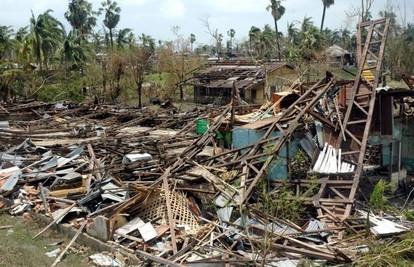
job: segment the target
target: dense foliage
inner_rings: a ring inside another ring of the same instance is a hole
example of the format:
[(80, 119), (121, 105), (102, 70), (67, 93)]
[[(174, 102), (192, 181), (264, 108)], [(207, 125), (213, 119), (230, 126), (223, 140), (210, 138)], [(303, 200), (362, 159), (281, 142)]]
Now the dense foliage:
[[(351, 53), (355, 52), (355, 30), (346, 29), (332, 30), (326, 27), (325, 20), (334, 1), (321, 0), (321, 26), (316, 26), (315, 18), (305, 17), (301, 22), (297, 21), (288, 24), (284, 34), (280, 29), (279, 21), (289, 11), (283, 6), (284, 0), (270, 0), (267, 9), (274, 21), (274, 25), (252, 26), (244, 39), (237, 39), (235, 30), (231, 28), (224, 35), (206, 23), (208, 32), (214, 41), (212, 45), (196, 44), (197, 38), (195, 34), (183, 37), (179, 27), (172, 27), (176, 39), (172, 41), (155, 40), (147, 34), (135, 35), (131, 28), (119, 29), (118, 25), (122, 17), (121, 9), (115, 0), (103, 0), (101, 7), (94, 7), (86, 0), (70, 0), (64, 16), (71, 26), (68, 32), (50, 9), (40, 14), (31, 14), (26, 27), (15, 29), (11, 26), (0, 26), (0, 95), (4, 101), (11, 101), (17, 97), (34, 98), (51, 101), (69, 99), (79, 101), (89, 98), (94, 101), (131, 101), (140, 105), (151, 97), (169, 97), (185, 99), (186, 93), (192, 91), (183, 83), (191, 76), (191, 72), (204, 64), (207, 57), (229, 58), (240, 57), (256, 60), (284, 60), (301, 68), (310, 68), (326, 61), (325, 49), (333, 45), (337, 45)], [(391, 7), (381, 12), (378, 16), (391, 18), (390, 36), (386, 56), (386, 66), (393, 79), (398, 79), (403, 73), (414, 74), (414, 24), (401, 25), (397, 21), (397, 17)], [(366, 0), (359, 14), (366, 19), (372, 18), (370, 10), (372, 0)], [(104, 27), (101, 31), (97, 30), (98, 20), (102, 20)], [(243, 34), (237, 33), (237, 37)]]

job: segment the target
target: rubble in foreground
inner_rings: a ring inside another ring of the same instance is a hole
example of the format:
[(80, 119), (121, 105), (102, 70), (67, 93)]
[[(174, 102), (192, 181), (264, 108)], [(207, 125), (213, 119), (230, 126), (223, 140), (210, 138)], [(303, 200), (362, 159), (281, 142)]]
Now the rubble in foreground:
[[(377, 100), (392, 107), (398, 102), (401, 119), (408, 119), (411, 92), (389, 90), (380, 86), (383, 49), (374, 49), (360, 56), (378, 70), (369, 82), (364, 78), (365, 64), (361, 65), (355, 81), (339, 81), (330, 73), (316, 83), (306, 85), (297, 80), (285, 96), (254, 111), (242, 106), (235, 82), (231, 104), (217, 108), (209, 107), (181, 113), (171, 106), (156, 111), (110, 106), (84, 106), (31, 102), (14, 105), (2, 105), (2, 117), (0, 143), (1, 167), (0, 172), (1, 206), (15, 216), (31, 212), (49, 217), (51, 222), (35, 238), (56, 224), (70, 224), (77, 232), (59, 253), (53, 266), (57, 265), (74, 242), (83, 232), (108, 244), (127, 258), (133, 255), (133, 264), (104, 253), (91, 256), (91, 261), (120, 265), (153, 263), (171, 266), (196, 266), (210, 264), (221, 266), (255, 265), (270, 266), (296, 266), (305, 261), (321, 264), (344, 264), (357, 262), (361, 254), (371, 250), (367, 236), (378, 238), (378, 243), (411, 231), (414, 225), (399, 213), (385, 206), (385, 186), (376, 186), (374, 194), (366, 195), (366, 182), (373, 182), (373, 176), (381, 177), (383, 145), (369, 139), (378, 136), (374, 126), (380, 118), (380, 136), (389, 134), (385, 118), (394, 119), (394, 110), (381, 109), (376, 112)], [(380, 20), (364, 25), (371, 30), (386, 31), (388, 20)], [(381, 33), (376, 41), (382, 48), (385, 43), (386, 32)], [(404, 211), (408, 206), (409, 195), (405, 204), (397, 207)], [(404, 177), (398, 169), (397, 185)], [(368, 47), (376, 36), (367, 36)], [(362, 260), (369, 263), (368, 253)], [(367, 58), (376, 54), (376, 61)], [(394, 245), (401, 254), (400, 245)]]

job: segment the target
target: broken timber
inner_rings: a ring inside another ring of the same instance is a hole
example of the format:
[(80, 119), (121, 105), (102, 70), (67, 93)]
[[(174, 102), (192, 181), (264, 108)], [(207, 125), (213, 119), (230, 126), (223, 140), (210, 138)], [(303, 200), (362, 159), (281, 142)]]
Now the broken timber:
[[(307, 113), (314, 112), (313, 109), (318, 102), (335, 84), (335, 79), (330, 74), (308, 90), (278, 117), (267, 129), (265, 135), (256, 143), (243, 149), (238, 149), (227, 152), (212, 158), (208, 165), (215, 168), (232, 167), (242, 173), (242, 185), (244, 185), (240, 192), (241, 204), (248, 200), (259, 179), (264, 175), (270, 164), (277, 157), (280, 150), (289, 140), (296, 129), (301, 125), (300, 122)], [(276, 130), (280, 133), (278, 137), (271, 136)]]
[[(355, 164), (356, 168), (355, 172), (351, 175), (350, 179), (344, 176), (332, 175), (322, 183), (318, 194), (314, 200), (314, 204), (317, 208), (319, 218), (329, 219), (327, 221), (340, 222), (346, 220), (350, 215), (352, 210), (353, 204), (363, 170), (364, 159), (373, 116), (376, 96), (376, 89), (380, 84), (382, 77), (382, 70), (385, 46), (390, 22), (388, 18), (380, 20), (365, 22), (359, 25), (359, 32), (357, 36), (362, 36), (362, 30), (367, 30), (367, 34), (363, 43), (360, 37), (358, 51), (361, 51), (358, 64), (358, 72), (349, 98), (347, 104), (347, 109), (342, 123), (345, 134), (348, 138), (344, 140), (343, 135), (339, 133), (336, 146), (342, 149), (342, 155), (344, 159)], [(336, 203), (329, 205), (328, 201), (325, 203), (322, 199), (330, 199), (332, 198), (338, 199)], [(343, 180), (347, 182), (346, 186), (337, 187), (336, 181)], [(367, 79), (365, 73), (373, 71), (373, 78)], [(354, 127), (357, 123), (359, 127)]]

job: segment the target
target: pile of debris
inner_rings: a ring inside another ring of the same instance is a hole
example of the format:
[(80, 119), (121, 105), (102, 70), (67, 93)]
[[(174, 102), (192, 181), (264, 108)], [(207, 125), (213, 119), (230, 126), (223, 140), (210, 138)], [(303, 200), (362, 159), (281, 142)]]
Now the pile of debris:
[[(38, 102), (2, 106), (0, 129), (0, 189), (2, 193), (1, 206), (15, 216), (30, 212), (50, 218), (50, 224), (34, 237), (39, 236), (55, 224), (70, 224), (78, 231), (70, 243), (57, 256), (55, 264), (59, 262), (71, 246), (81, 234), (91, 236), (109, 245), (138, 264), (150, 262), (171, 266), (191, 266), (209, 264), (281, 266), (287, 264), (295, 266), (303, 259), (313, 260), (325, 263), (346, 263), (354, 261), (367, 247), (361, 248), (361, 236), (367, 234), (367, 227), (374, 236), (381, 237), (403, 233), (413, 228), (412, 224), (396, 216), (374, 214), (356, 197), (367, 161), (366, 157), (378, 86), (380, 80), (383, 49), (366, 49), (359, 57), (362, 63), (369, 62), (378, 70), (371, 81), (364, 79), (365, 64), (361, 64), (355, 81), (337, 81), (331, 73), (308, 87), (298, 81), (291, 86), (292, 93), (247, 114), (238, 112), (238, 99), (233, 97), (230, 104), (221, 108), (198, 109), (178, 114), (176, 109), (141, 110), (114, 106), (91, 106), (51, 105)], [(369, 47), (372, 41), (384, 46), (390, 20), (379, 20), (360, 25), (369, 29), (366, 43)], [(90, 257), (93, 262), (113, 266), (123, 266), (122, 260), (101, 252)], [(201, 122), (209, 124), (201, 130)], [(374, 29), (382, 34), (372, 35)], [(360, 209), (353, 214), (356, 205)], [(227, 137), (232, 132), (230, 143)]]

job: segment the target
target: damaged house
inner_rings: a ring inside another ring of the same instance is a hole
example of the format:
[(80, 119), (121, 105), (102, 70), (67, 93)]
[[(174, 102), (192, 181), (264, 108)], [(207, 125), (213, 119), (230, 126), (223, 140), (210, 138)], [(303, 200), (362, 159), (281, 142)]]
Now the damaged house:
[[(57, 265), (75, 242), (82, 243), (84, 239), (105, 246), (105, 251), (89, 256), (90, 261), (110, 262), (99, 266), (301, 266), (303, 260), (323, 266), (349, 266), (353, 263), (368, 262), (372, 246), (394, 246), (396, 237), (413, 230), (414, 222), (402, 218), (400, 206), (393, 215), (386, 209), (371, 210), (368, 192), (379, 179), (409, 183), (414, 171), (413, 147), (414, 89), (385, 87), (383, 69), (384, 52), (390, 19), (381, 19), (360, 24), (360, 32), (369, 32), (363, 39), (366, 48), (358, 56), (360, 63), (354, 80), (339, 80), (330, 72), (316, 81), (306, 83), (296, 78), (296, 70), (285, 64), (266, 64), (258, 66), (245, 63), (212, 65), (195, 79), (195, 98), (205, 103), (232, 103), (218, 106), (209, 105), (178, 113), (172, 104), (156, 110), (114, 105), (55, 105), (33, 101), (25, 103), (0, 103), (0, 204), (13, 216), (29, 213), (48, 222), (47, 226), (32, 238), (37, 238), (53, 227), (69, 226), (74, 232), (72, 239), (58, 255), (53, 266)], [(260, 103), (271, 98), (259, 108), (243, 103), (238, 96), (251, 103)], [(404, 245), (409, 244), (410, 256), (414, 248), (411, 237)], [(409, 203), (411, 193), (398, 199)], [(407, 87), (412, 87), (412, 78), (406, 78)], [(409, 212), (414, 212), (412, 195)], [(397, 266), (372, 264), (368, 266)]]
[(287, 90), (292, 83), (298, 78), (298, 72), (293, 66), (283, 63), (267, 63), (259, 65), (249, 62), (223, 62), (212, 64), (206, 69), (197, 74), (193, 77), (194, 87), (194, 102), (202, 104), (226, 104), (230, 102), (234, 85), (239, 91), (241, 98), (249, 104), (262, 104), (266, 102), (266, 94), (270, 97), (273, 93), (280, 92)]

